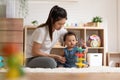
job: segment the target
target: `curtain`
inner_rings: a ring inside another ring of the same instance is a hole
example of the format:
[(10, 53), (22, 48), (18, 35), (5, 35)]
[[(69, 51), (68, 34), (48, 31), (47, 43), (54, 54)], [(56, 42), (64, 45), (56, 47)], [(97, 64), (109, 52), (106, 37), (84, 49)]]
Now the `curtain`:
[(6, 17), (6, 0), (0, 0), (0, 18), (5, 17)]
[[(25, 18), (27, 16), (28, 12), (28, 2), (27, 4), (28, 0), (0, 0), (0, 2), (2, 6), (1, 8), (0, 6), (0, 12), (2, 12), (1, 14), (3, 17), (3, 13), (7, 18)], [(6, 7), (3, 7), (3, 3), (4, 5)], [(3, 10), (4, 10), (5, 11), (3, 11)]]

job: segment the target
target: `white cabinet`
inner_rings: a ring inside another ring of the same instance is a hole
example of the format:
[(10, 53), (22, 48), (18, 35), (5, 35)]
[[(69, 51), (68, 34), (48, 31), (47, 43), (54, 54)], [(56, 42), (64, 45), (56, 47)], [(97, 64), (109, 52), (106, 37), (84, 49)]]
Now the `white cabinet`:
[(87, 61), (90, 67), (91, 66), (102, 66), (102, 59), (103, 61), (102, 57), (102, 53), (88, 53), (87, 56)]

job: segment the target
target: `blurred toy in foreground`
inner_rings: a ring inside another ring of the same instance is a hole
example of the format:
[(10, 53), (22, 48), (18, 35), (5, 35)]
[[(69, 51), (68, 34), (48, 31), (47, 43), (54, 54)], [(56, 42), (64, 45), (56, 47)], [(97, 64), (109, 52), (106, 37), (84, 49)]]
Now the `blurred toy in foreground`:
[(3, 49), (3, 54), (4, 54), (7, 60), (6, 61), (8, 72), (7, 70), (6, 76), (7, 80), (20, 80), (20, 78), (24, 76), (24, 72), (22, 68), (24, 57), (23, 59), (23, 54), (20, 50), (20, 48), (16, 45), (18, 44), (13, 43), (9, 43), (5, 45), (4, 44), (2, 51)]
[(0, 57), (0, 68), (3, 68), (4, 66), (4, 59), (1, 55)]

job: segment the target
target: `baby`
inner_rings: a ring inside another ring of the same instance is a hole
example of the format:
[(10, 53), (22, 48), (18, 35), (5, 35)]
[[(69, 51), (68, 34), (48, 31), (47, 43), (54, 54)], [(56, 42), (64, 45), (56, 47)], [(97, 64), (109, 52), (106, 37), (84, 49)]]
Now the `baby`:
[[(77, 67), (75, 63), (77, 62), (77, 58), (76, 54), (78, 50), (78, 47), (76, 45), (78, 41), (77, 41), (75, 33), (71, 32), (67, 32), (64, 36), (63, 41), (64, 39), (64, 43), (66, 47), (65, 49), (64, 47), (64, 51), (62, 55), (63, 56), (64, 56), (66, 61), (64, 62), (66, 63), (62, 63), (58, 62), (58, 67), (66, 67), (70, 68), (73, 67)], [(83, 43), (82, 46), (83, 47), (85, 48), (84, 53), (87, 53), (88, 49), (87, 51), (87, 45), (86, 47), (85, 43)]]

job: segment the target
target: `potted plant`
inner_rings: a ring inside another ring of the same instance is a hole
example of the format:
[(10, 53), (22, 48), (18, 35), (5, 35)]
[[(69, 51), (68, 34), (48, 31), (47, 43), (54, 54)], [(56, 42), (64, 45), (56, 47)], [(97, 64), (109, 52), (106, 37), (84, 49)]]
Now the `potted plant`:
[(34, 26), (38, 25), (38, 21), (36, 20), (35, 20), (31, 22)]
[(102, 24), (102, 18), (98, 16), (94, 17), (93, 16), (92, 22), (96, 24), (94, 25), (98, 27), (101, 22)]

